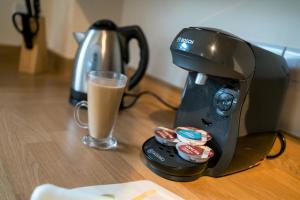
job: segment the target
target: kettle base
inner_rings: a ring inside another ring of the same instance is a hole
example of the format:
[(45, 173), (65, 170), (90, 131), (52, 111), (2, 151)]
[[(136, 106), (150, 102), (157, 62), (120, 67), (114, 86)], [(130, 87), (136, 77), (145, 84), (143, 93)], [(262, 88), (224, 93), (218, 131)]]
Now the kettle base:
[(75, 91), (75, 90), (71, 88), (69, 102), (73, 105), (75, 105), (79, 102), (85, 100), (86, 102), (87, 98), (87, 94), (82, 92)]

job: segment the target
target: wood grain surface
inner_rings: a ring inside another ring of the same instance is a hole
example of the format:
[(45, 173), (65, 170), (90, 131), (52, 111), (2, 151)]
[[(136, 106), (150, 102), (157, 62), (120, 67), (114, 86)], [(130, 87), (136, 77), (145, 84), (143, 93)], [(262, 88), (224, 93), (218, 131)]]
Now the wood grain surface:
[[(33, 45), (33, 49), (27, 49), (24, 42), (22, 42), (20, 57), (19, 62), (19, 71), (25, 73), (31, 74), (35, 74), (43, 72), (48, 70), (48, 54), (46, 38), (46, 29), (45, 18), (43, 17), (38, 18), (39, 28), (38, 34), (34, 37), (32, 41)], [(32, 20), (30, 26), (36, 26), (36, 23)]]
[[(80, 138), (88, 132), (77, 127), (73, 119), (73, 107), (68, 102), (70, 83), (69, 77), (53, 73), (43, 74), (35, 76), (21, 74), (17, 73), (17, 62), (0, 63), (0, 200), (27, 200), (35, 187), (44, 183), (51, 183), (63, 187), (69, 188), (93, 185), (117, 183), (146, 179), (151, 180), (186, 199), (279, 199), (300, 199), (300, 140), (287, 136), (288, 143), (286, 152), (276, 160), (267, 160), (257, 167), (243, 172), (220, 178), (202, 177), (193, 182), (181, 183), (166, 180), (151, 172), (143, 163), (140, 158), (141, 146), (145, 140), (152, 136), (152, 128), (162, 125), (171, 127), (174, 120), (175, 112), (163, 106), (151, 97), (146, 96), (141, 98), (131, 109), (120, 112), (116, 126), (115, 134), (119, 142), (119, 149), (112, 151), (100, 151), (88, 148), (80, 143)], [(157, 93), (174, 105), (179, 103), (180, 93), (178, 89), (167, 86), (150, 78), (145, 78), (140, 85), (140, 90), (148, 89)]]

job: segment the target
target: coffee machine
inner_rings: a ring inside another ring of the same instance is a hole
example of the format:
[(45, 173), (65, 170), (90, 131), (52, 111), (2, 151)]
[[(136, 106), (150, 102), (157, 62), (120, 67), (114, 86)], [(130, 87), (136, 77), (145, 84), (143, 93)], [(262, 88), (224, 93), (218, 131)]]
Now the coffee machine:
[(143, 148), (144, 160), (149, 168), (162, 177), (177, 181), (190, 181), (202, 176), (218, 177), (245, 170), (257, 165), (268, 155), (275, 141), (278, 129), (277, 124), (279, 118), (281, 107), (288, 81), (288, 68), (284, 58), (254, 45), (236, 36), (218, 29), (199, 27), (190, 27), (182, 30), (173, 41), (170, 48), (172, 55), (173, 63), (189, 72), (183, 91), (180, 105), (177, 111), (174, 127), (183, 126), (190, 126), (202, 129), (211, 133), (214, 138), (207, 144), (215, 151), (215, 156), (207, 162), (199, 164), (183, 160), (178, 155), (177, 150), (173, 147), (168, 147), (158, 143), (155, 139), (151, 138), (144, 143)]

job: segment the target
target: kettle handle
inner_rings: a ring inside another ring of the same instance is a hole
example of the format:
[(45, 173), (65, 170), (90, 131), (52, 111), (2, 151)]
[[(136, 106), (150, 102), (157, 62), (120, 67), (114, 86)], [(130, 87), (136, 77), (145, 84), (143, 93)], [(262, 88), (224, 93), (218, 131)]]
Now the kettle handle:
[(128, 88), (129, 90), (133, 88), (142, 78), (146, 71), (148, 63), (149, 57), (149, 50), (147, 41), (145, 36), (143, 32), (139, 26), (125, 26), (127, 27), (123, 27), (119, 28), (120, 33), (124, 36), (123, 40), (124, 44), (124, 47), (123, 58), (126, 64), (127, 63), (129, 62), (129, 43), (131, 39), (137, 39), (140, 50), (140, 58), (139, 65), (136, 71), (130, 79), (129, 81)]

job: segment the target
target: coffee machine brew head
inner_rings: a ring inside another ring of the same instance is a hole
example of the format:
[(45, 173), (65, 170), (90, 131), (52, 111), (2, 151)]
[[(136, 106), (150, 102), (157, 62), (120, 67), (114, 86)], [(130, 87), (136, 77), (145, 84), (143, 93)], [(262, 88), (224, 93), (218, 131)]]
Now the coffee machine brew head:
[(205, 74), (201, 73), (197, 73), (196, 79), (195, 80), (195, 84), (200, 85), (204, 85), (207, 79), (207, 76)]
[(243, 40), (229, 33), (226, 33), (220, 30), (207, 28), (192, 28), (184, 28), (176, 37), (173, 41), (170, 47), (174, 64), (189, 71), (202, 73), (202, 74), (227, 78), (242, 80), (250, 79), (253, 74), (255, 66), (255, 60), (253, 52), (250, 46)]

